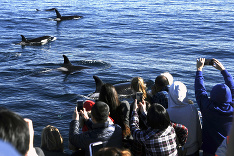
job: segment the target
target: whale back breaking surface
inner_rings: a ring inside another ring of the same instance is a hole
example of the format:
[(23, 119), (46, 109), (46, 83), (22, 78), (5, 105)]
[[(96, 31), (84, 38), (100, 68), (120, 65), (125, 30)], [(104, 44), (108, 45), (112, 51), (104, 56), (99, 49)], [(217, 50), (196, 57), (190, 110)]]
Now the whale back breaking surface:
[(56, 39), (56, 37), (50, 36), (44, 36), (28, 40), (29, 39), (26, 39), (24, 35), (21, 35), (22, 39), (22, 41), (16, 45), (23, 45), (21, 46), (30, 45), (43, 45), (51, 41), (57, 40)]

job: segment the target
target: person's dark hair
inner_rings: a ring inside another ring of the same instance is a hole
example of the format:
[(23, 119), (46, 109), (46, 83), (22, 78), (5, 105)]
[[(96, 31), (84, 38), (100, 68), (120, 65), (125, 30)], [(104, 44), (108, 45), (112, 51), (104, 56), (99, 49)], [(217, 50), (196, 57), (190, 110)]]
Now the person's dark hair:
[(29, 148), (29, 142), (30, 138), (29, 133), (29, 129), (27, 124), (21, 116), (9, 110), (3, 109), (1, 109), (0, 112), (0, 138), (5, 141), (11, 143), (17, 150), (20, 154), (24, 155), (28, 152)]
[(109, 106), (104, 102), (100, 101), (96, 101), (91, 110), (91, 114), (94, 119), (99, 123), (103, 123), (107, 121), (109, 114)]
[(117, 111), (116, 110), (120, 104), (119, 97), (118, 99), (118, 94), (114, 86), (111, 84), (105, 83), (107, 84), (104, 84), (101, 88), (99, 96), (99, 101), (102, 101), (106, 103), (106, 105), (107, 103), (110, 109), (110, 113), (111, 112)]
[(48, 124), (45, 128), (44, 126), (41, 136), (41, 148), (46, 150), (49, 151), (62, 152), (64, 151), (63, 140), (62, 136), (57, 128), (53, 126), (49, 125)]
[(147, 122), (148, 126), (149, 126), (154, 129), (164, 130), (165, 129), (169, 126), (170, 122), (170, 118), (168, 113), (166, 109), (160, 104), (156, 103), (155, 103), (153, 104), (152, 104), (149, 108), (147, 112)]
[(158, 92), (162, 90), (162, 89), (168, 85), (169, 85), (168, 79), (164, 76), (162, 75), (160, 75), (156, 77), (155, 82), (156, 92)]
[(122, 150), (116, 147), (106, 147), (99, 149), (100, 150), (93, 155), (95, 156), (131, 156), (131, 152), (128, 150)]

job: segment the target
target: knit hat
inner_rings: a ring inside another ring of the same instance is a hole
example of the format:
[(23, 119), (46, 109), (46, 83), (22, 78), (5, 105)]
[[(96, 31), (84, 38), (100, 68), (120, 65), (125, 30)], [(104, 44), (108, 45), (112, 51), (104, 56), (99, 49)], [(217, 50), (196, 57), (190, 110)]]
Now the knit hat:
[(91, 111), (92, 108), (95, 103), (96, 102), (94, 102), (90, 100), (86, 100), (84, 103), (83, 107), (87, 110), (85, 111)]

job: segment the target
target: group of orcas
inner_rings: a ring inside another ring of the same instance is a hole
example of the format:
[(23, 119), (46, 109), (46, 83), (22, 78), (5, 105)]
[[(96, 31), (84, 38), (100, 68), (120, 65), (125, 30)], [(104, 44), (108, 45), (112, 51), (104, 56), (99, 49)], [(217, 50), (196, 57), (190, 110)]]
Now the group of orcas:
[[(57, 40), (56, 39), (56, 37), (52, 36), (44, 36), (32, 39), (28, 39), (23, 35), (21, 35), (22, 39), (22, 41), (16, 45), (29, 46), (38, 46), (43, 45), (51, 41)], [(57, 69), (64, 72), (67, 74), (84, 69), (88, 69), (88, 67), (80, 66), (76, 66), (72, 65), (66, 55), (63, 55), (64, 60), (64, 64), (62, 65), (63, 66)], [(62, 16), (56, 8), (51, 8), (53, 9), (47, 9), (43, 11), (55, 11), (57, 16), (54, 20), (57, 21), (70, 20), (75, 19), (79, 19), (83, 17), (83, 16), (74, 15), (72, 16)], [(38, 11), (41, 11), (37, 9), (35, 9)]]
[[(22, 39), (22, 41), (16, 45), (29, 46), (36, 46), (43, 45), (51, 41), (57, 40), (56, 39), (56, 37), (50, 36), (44, 36), (32, 39), (28, 39), (24, 37), (26, 36), (21, 35)], [(78, 66), (72, 65), (67, 56), (65, 55), (63, 55), (64, 61), (63, 65), (57, 69), (67, 74), (69, 74), (73, 72), (82, 70), (83, 69), (89, 69), (89, 67), (82, 66)], [(114, 85), (118, 94), (121, 95), (128, 96), (132, 95), (132, 92), (131, 87), (129, 82), (125, 83), (123, 83), (115, 85)], [(43, 11), (55, 11), (57, 16), (54, 20), (59, 22), (64, 20), (68, 20), (79, 19), (83, 17), (84, 16), (79, 16), (75, 15), (71, 16), (62, 16), (56, 8), (51, 8), (53, 9), (47, 9)], [(97, 76), (93, 76), (94, 79), (96, 84), (96, 88), (95, 92), (90, 94), (87, 96), (88, 98), (97, 99), (99, 96), (100, 90), (102, 85), (104, 84), (102, 80)], [(40, 10), (36, 9), (38, 10), (36, 11), (42, 11)]]
[[(26, 46), (27, 45), (43, 45), (51, 41), (57, 40), (56, 39), (56, 37), (50, 36), (44, 36), (32, 39), (29, 39), (31, 40), (24, 38), (26, 37), (22, 35), (21, 34), (22, 40), (18, 45)], [(53, 11), (53, 10), (56, 12), (56, 16), (58, 16), (54, 19), (53, 20), (60, 22), (60, 21), (67, 20), (79, 19), (83, 17), (83, 16), (74, 15), (72, 16), (61, 16), (61, 15), (57, 9), (55, 8), (51, 8), (53, 9), (48, 9), (44, 11)], [(37, 9), (37, 11), (41, 11), (39, 10)]]

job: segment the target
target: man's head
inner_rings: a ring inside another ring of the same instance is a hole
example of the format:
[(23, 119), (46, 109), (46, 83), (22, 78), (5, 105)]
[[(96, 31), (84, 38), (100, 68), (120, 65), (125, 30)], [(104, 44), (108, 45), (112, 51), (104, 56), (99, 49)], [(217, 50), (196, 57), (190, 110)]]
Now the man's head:
[(109, 107), (106, 103), (101, 101), (97, 101), (93, 106), (91, 112), (92, 117), (94, 118), (96, 122), (101, 123), (103, 123), (107, 121), (109, 114)]
[(169, 126), (170, 122), (170, 118), (166, 109), (160, 104), (155, 103), (151, 105), (147, 112), (147, 122), (148, 126), (149, 126), (154, 129), (164, 130), (165, 129)]
[(168, 79), (163, 75), (160, 75), (156, 77), (155, 82), (156, 91), (159, 92), (160, 91), (168, 85), (169, 85)]
[(1, 109), (0, 112), (0, 138), (4, 141), (11, 143), (18, 151), (20, 154), (24, 155), (28, 152), (29, 148), (29, 142), (30, 138), (28, 125), (27, 124), (22, 117), (15, 113), (5, 109)]

